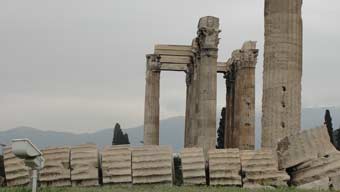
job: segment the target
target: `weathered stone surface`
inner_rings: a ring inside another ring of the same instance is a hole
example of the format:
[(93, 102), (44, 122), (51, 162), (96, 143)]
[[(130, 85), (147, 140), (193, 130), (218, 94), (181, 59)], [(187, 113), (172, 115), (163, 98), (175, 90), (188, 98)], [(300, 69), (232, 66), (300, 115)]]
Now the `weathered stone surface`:
[(172, 177), (173, 171), (173, 164), (172, 151), (171, 147), (165, 146), (144, 146), (142, 147), (136, 147), (132, 148), (132, 180), (133, 184), (143, 184), (166, 183), (172, 183), (173, 175)]
[(214, 150), (209, 150), (208, 154), (209, 160), (209, 169), (210, 185), (236, 186), (241, 186), (242, 184), (241, 177), (240, 172), (241, 174), (241, 168), (240, 153), (239, 149), (212, 149)]
[(24, 161), (20, 159), (15, 157), (15, 156), (12, 152), (11, 148), (4, 148), (4, 161), (6, 178), (7, 186), (11, 187), (16, 186), (24, 186), (29, 184), (30, 183), (30, 179), (29, 168), (25, 166), (25, 165)]
[(145, 92), (144, 125), (144, 145), (159, 145), (159, 111), (160, 103), (159, 105), (160, 93), (160, 80), (159, 61), (159, 57), (156, 55), (147, 55), (147, 59), (146, 80)]
[(197, 84), (196, 92), (197, 102), (195, 112), (196, 112), (197, 122), (196, 126), (197, 132), (197, 147), (202, 147), (205, 155), (207, 155), (208, 150), (215, 148), (216, 138), (216, 112), (217, 84), (217, 60), (218, 50), (219, 36), (218, 36), (220, 32), (219, 27), (219, 19), (211, 16), (207, 16), (200, 19), (198, 26), (198, 35), (197, 39), (198, 43), (198, 54), (199, 60), (197, 66)]
[(324, 190), (328, 190), (330, 186), (330, 182), (328, 177), (325, 178), (320, 180), (319, 180), (309, 183), (304, 184), (297, 187), (297, 189), (310, 190), (319, 190), (317, 191)]
[(39, 181), (42, 186), (60, 187), (65, 186), (71, 186), (71, 182), (70, 157), (70, 148), (68, 147), (61, 147), (59, 148), (50, 148), (42, 150), (43, 156), (45, 159), (45, 164), (44, 168), (40, 171)]
[(226, 148), (238, 148), (244, 150), (254, 150), (255, 146), (255, 69), (258, 53), (258, 49), (256, 49), (256, 42), (248, 41), (243, 44), (242, 48), (234, 51), (231, 58), (227, 61), (231, 63), (225, 76), (227, 89), (226, 99), (227, 107), (226, 105), (227, 113), (226, 112), (225, 134), (224, 139)]
[(290, 173), (292, 177), (292, 184), (297, 185), (297, 186), (313, 182), (319, 180), (327, 179), (333, 177), (340, 176), (340, 155), (339, 151), (334, 153), (330, 154), (323, 157), (319, 157), (319, 158), (307, 161), (295, 167), (294, 168)]
[(262, 147), (275, 149), (278, 141), (286, 136), (297, 134), (301, 127), (301, 88), (302, 66), (302, 21), (301, 14), (302, 0), (265, 0), (265, 40), (263, 82), (263, 89), (262, 108), (263, 112), (262, 121)]
[(205, 160), (202, 148), (186, 148), (181, 151), (182, 170), (183, 176), (183, 181), (184, 185), (201, 185), (206, 184), (205, 165)]
[(111, 183), (115, 184), (120, 183), (131, 183), (132, 181), (131, 159), (131, 154), (130, 147), (127, 145), (117, 145), (115, 146), (104, 147), (106, 148), (101, 152), (102, 158), (102, 163), (103, 183), (106, 184)]
[(76, 146), (71, 148), (71, 177), (72, 185), (75, 186), (95, 186), (99, 185), (99, 174), (98, 170), (99, 166), (99, 153), (96, 145), (90, 144), (84, 144), (86, 145), (82, 145)]
[(304, 162), (320, 157), (327, 155), (336, 151), (335, 147), (330, 143), (328, 132), (326, 127), (320, 127), (322, 128), (317, 128), (305, 130), (298, 134), (286, 137), (281, 140), (278, 144), (278, 150), (279, 168), (284, 169), (295, 166)]
[(330, 180), (332, 188), (333, 189), (337, 191), (340, 191), (340, 176), (334, 176), (336, 177), (331, 177)]
[(272, 151), (270, 150), (259, 150), (255, 151), (245, 150), (241, 152), (241, 165), (242, 169), (243, 181), (244, 185), (252, 185), (257, 184), (265, 186), (286, 186), (287, 182), (290, 178), (286, 172), (278, 170), (278, 163)]

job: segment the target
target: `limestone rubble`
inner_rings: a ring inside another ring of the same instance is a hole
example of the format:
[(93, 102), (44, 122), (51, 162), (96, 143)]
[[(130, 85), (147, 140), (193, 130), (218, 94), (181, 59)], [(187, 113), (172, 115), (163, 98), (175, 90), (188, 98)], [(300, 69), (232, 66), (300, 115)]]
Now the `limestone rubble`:
[(11, 147), (6, 147), (8, 148), (4, 148), (4, 161), (6, 178), (7, 186), (11, 187), (24, 186), (28, 185), (30, 182), (30, 177), (29, 168), (25, 166), (25, 164), (23, 160), (16, 157), (15, 156), (12, 152)]
[(99, 173), (98, 169), (100, 165), (99, 158), (99, 153), (97, 148), (96, 145), (92, 144), (84, 144), (86, 145), (82, 145), (76, 146), (71, 148), (71, 177), (72, 185), (75, 186), (98, 186), (99, 184)]
[(70, 162), (70, 148), (68, 147), (60, 147), (56, 148), (49, 148), (42, 150), (43, 156), (45, 159), (45, 163), (44, 167), (39, 173), (39, 181), (42, 186), (51, 187), (60, 187), (71, 186)]
[(205, 164), (205, 160), (203, 150), (202, 148), (186, 148), (181, 151), (182, 170), (183, 176), (183, 181), (184, 185), (205, 185), (206, 183)]
[(102, 168), (103, 184), (110, 184), (131, 183), (132, 181), (131, 159), (131, 151), (129, 146), (127, 145), (119, 145), (115, 146), (111, 146), (105, 147), (101, 154), (102, 156)]
[(172, 184), (173, 180), (173, 164), (172, 151), (171, 147), (165, 146), (144, 146), (142, 147), (136, 147), (132, 148), (132, 180), (133, 184), (154, 184), (165, 183)]

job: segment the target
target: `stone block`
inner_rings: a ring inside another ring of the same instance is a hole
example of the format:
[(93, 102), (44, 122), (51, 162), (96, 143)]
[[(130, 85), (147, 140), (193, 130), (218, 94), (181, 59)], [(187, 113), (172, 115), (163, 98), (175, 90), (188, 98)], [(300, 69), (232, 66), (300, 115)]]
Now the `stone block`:
[(210, 185), (231, 186), (242, 186), (241, 176), (240, 174), (241, 170), (241, 166), (240, 155), (239, 149), (213, 149), (208, 152), (209, 164), (209, 169)]
[(30, 182), (30, 177), (29, 168), (25, 166), (25, 164), (23, 160), (16, 157), (15, 156), (12, 152), (11, 148), (4, 148), (4, 162), (6, 178), (7, 185), (8, 187), (27, 186)]
[(103, 184), (112, 184), (131, 183), (132, 181), (131, 159), (131, 153), (129, 145), (115, 145), (113, 146), (105, 147), (101, 154), (102, 156), (102, 166), (103, 180)]
[(172, 184), (173, 180), (173, 164), (172, 151), (171, 147), (165, 146), (145, 146), (141, 147), (136, 147), (132, 148), (132, 180), (133, 184), (161, 184), (163, 183), (168, 184)]
[(340, 176), (334, 176), (336, 177), (331, 177), (330, 179), (331, 185), (333, 190), (338, 191), (340, 191)]
[(314, 181), (313, 182), (304, 184), (297, 187), (297, 189), (310, 190), (315, 190), (319, 191), (324, 190), (329, 190), (330, 184), (329, 178), (327, 177), (320, 180)]
[(183, 174), (183, 181), (184, 185), (205, 185), (206, 183), (205, 164), (205, 160), (203, 150), (202, 148), (186, 148), (181, 151), (182, 170)]
[(98, 172), (99, 164), (99, 154), (96, 145), (92, 144), (84, 144), (86, 145), (82, 145), (76, 146), (71, 148), (71, 177), (72, 185), (75, 186), (95, 186), (99, 185), (99, 170)]
[(275, 156), (271, 150), (267, 150), (261, 149), (263, 150), (252, 151), (254, 150), (247, 150), (241, 151), (241, 162), (243, 181), (243, 185), (252, 185), (275, 186), (287, 186), (287, 182), (290, 178), (288, 174), (284, 171), (278, 171), (278, 163)]
[(45, 159), (45, 164), (44, 168), (40, 171), (39, 181), (42, 186), (49, 187), (60, 187), (71, 186), (71, 181), (70, 158), (70, 148), (68, 147), (60, 147), (58, 148), (50, 148), (42, 150), (43, 156)]
[(340, 155), (339, 151), (334, 153), (330, 154), (323, 157), (319, 157), (319, 158), (307, 161), (293, 168), (290, 173), (292, 177), (292, 184), (298, 186), (324, 179), (329, 178), (335, 177), (340, 175)]
[(301, 133), (294, 135), (286, 137), (278, 143), (278, 149), (279, 169), (286, 169), (319, 157), (322, 157), (328, 154), (332, 153), (336, 151), (335, 147), (330, 143), (330, 139), (326, 127), (319, 127), (321, 128), (316, 128), (302, 131)]

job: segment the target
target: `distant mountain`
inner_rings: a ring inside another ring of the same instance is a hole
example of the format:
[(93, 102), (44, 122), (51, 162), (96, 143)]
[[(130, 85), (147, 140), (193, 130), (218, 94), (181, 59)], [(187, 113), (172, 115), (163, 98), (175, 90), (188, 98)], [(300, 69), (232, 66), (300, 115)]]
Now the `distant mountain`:
[[(63, 132), (48, 131), (44, 131), (37, 129), (29, 127), (20, 127), (0, 132), (0, 143), (9, 144), (12, 139), (19, 138), (29, 138), (35, 144), (40, 148), (43, 148), (51, 146), (70, 146), (85, 143), (95, 143), (101, 148), (107, 145), (111, 145), (112, 141), (113, 133), (113, 128), (109, 128), (98, 131), (94, 133), (88, 133), (78, 134)], [(182, 148), (184, 141), (184, 117), (176, 117), (163, 120), (160, 123), (161, 130), (160, 131), (160, 143), (166, 145), (172, 145), (176, 150)], [(136, 146), (140, 145), (143, 140), (143, 126), (139, 126), (133, 128), (123, 129), (124, 132), (128, 133), (131, 145)]]
[[(0, 132), (0, 143), (9, 144), (12, 139), (17, 138), (30, 138), (38, 147), (43, 148), (50, 146), (70, 146), (85, 143), (96, 143), (101, 148), (106, 145), (110, 145), (112, 141), (113, 128), (104, 129), (100, 131), (93, 133), (74, 134), (72, 133), (49, 131), (44, 131), (28, 127), (20, 127)], [(175, 151), (179, 151), (183, 147), (184, 139), (184, 117), (175, 117), (160, 121), (160, 143), (163, 145), (172, 145)], [(327, 108), (306, 108), (302, 110), (302, 128), (313, 128), (322, 125), (324, 113), (326, 109), (330, 109), (333, 119), (334, 129), (339, 128), (340, 122), (340, 107), (331, 107)], [(131, 145), (136, 146), (140, 145), (143, 140), (143, 126), (139, 126), (133, 128), (123, 129), (124, 132), (128, 133)], [(261, 114), (257, 112), (256, 121), (256, 146), (259, 147), (261, 139)]]

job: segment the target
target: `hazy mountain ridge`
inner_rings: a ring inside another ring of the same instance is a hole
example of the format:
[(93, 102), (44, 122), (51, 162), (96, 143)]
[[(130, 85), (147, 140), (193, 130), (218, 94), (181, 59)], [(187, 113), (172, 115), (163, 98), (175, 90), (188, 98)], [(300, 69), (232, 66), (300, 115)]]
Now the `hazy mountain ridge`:
[[(112, 141), (113, 128), (109, 128), (98, 131), (94, 133), (83, 133), (79, 134), (51, 131), (44, 131), (29, 127), (20, 127), (0, 132), (0, 143), (9, 144), (12, 139), (17, 138), (30, 138), (38, 147), (43, 148), (51, 146), (70, 146), (85, 143), (96, 143), (101, 148), (106, 145), (110, 145)], [(160, 121), (160, 143), (166, 145), (173, 145), (174, 150), (178, 151), (183, 147), (184, 139), (184, 117), (174, 117)], [(339, 128), (340, 118), (340, 107), (330, 107), (326, 108), (306, 108), (302, 110), (302, 128), (312, 128), (317, 127), (323, 124), (323, 117), (326, 109), (330, 109), (333, 119), (333, 124), (335, 129)], [(139, 126), (137, 127), (123, 129), (124, 132), (128, 133), (131, 145), (135, 146), (140, 145), (143, 139), (143, 126)], [(261, 138), (261, 114), (258, 113), (256, 117), (256, 145), (259, 146)]]

